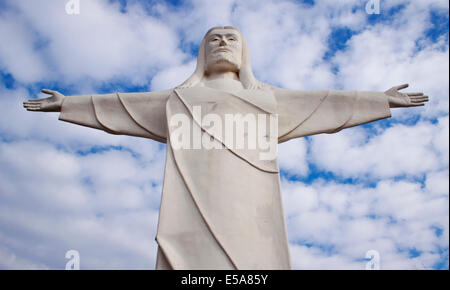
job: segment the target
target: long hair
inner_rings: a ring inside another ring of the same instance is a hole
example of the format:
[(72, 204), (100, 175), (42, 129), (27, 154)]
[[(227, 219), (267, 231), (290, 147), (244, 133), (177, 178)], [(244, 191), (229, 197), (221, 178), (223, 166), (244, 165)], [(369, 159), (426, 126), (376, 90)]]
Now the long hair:
[(194, 72), (187, 80), (176, 88), (187, 88), (197, 86), (201, 84), (205, 76), (206, 66), (206, 54), (205, 50), (207, 36), (215, 29), (232, 29), (238, 32), (241, 38), (242, 42), (242, 57), (241, 66), (238, 73), (239, 78), (241, 82), (245, 89), (261, 89), (271, 87), (268, 85), (258, 81), (254, 76), (251, 68), (249, 50), (245, 39), (240, 31), (236, 28), (232, 26), (218, 26), (212, 28), (208, 30), (203, 39), (199, 49), (196, 68)]

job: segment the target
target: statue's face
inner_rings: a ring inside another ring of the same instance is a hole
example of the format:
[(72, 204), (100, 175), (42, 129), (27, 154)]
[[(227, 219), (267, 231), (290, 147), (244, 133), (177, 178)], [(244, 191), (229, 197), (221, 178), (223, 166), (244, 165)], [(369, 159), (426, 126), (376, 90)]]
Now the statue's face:
[(242, 56), (242, 41), (241, 37), (237, 31), (232, 29), (215, 29), (206, 36), (205, 48), (206, 56), (206, 64), (207, 72), (218, 72), (231, 71), (238, 72), (241, 66)]

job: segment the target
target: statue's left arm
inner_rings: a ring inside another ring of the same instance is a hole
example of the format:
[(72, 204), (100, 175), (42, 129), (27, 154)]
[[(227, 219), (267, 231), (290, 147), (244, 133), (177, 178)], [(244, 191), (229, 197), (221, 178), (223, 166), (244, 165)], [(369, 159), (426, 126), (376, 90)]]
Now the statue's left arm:
[(390, 117), (390, 108), (403, 107), (423, 106), (428, 101), (428, 97), (423, 95), (423, 93), (402, 93), (398, 92), (409, 85), (401, 85), (390, 89), (384, 92), (349, 91), (337, 90), (301, 91), (279, 89), (275, 89), (274, 92), (278, 105), (277, 114), (278, 112), (279, 143), (284, 142), (290, 139), (322, 133), (334, 133), (343, 129)]

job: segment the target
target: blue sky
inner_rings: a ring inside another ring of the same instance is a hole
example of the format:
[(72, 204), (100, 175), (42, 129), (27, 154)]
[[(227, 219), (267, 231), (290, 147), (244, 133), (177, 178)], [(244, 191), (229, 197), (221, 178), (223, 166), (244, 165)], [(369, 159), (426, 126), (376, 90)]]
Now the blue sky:
[(156, 257), (155, 237), (165, 157), (165, 145), (149, 140), (125, 136), (116, 136), (58, 121), (56, 113), (26, 113), (20, 104), (27, 98), (42, 97), (41, 88), (57, 90), (66, 95), (167, 90), (181, 83), (193, 72), (199, 44), (205, 32), (215, 25), (232, 25), (241, 29), (249, 44), (255, 76), (262, 81), (289, 89), (327, 89), (384, 91), (395, 85), (410, 83), (409, 91), (423, 91), (432, 98), (425, 107), (392, 110), (392, 118), (345, 130), (333, 135), (324, 134), (286, 142), (279, 147), (282, 188), (292, 261), (295, 269), (365, 269), (365, 253), (371, 249), (380, 252), (381, 269), (449, 269), (448, 188), (449, 34), (448, 1), (380, 1), (381, 14), (367, 15), (364, 0), (334, 1), (163, 1), (113, 0), (80, 1), (80, 15), (66, 15), (65, 1), (39, 0), (0, 1), (0, 36), (9, 41), (0, 47), (0, 99), (3, 109), (0, 122), (0, 269), (63, 269), (66, 263), (65, 252), (72, 249), (79, 250), (83, 269), (153, 269)]

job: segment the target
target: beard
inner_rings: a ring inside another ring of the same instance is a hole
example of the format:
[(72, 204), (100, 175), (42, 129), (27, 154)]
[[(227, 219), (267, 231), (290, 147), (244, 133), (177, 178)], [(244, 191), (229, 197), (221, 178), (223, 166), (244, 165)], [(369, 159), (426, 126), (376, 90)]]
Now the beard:
[(214, 72), (227, 72), (231, 71), (234, 72), (238, 72), (240, 68), (240, 64), (231, 53), (215, 53), (209, 56), (208, 55), (207, 62), (206, 71), (207, 73)]

